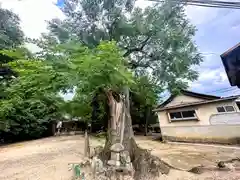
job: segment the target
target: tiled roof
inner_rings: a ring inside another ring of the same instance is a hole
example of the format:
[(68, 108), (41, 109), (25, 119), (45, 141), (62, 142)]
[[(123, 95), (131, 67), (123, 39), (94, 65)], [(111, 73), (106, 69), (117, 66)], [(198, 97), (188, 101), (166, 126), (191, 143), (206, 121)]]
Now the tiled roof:
[[(219, 99), (222, 97), (210, 95), (199, 93), (194, 92), (185, 90), (180, 90), (180, 93), (184, 95), (193, 97), (200, 98), (204, 100), (212, 100)], [(178, 95), (171, 95), (169, 98), (157, 107), (158, 108), (164, 107), (164, 106), (173, 100), (173, 98), (177, 96)]]
[(226, 97), (217, 99), (209, 100), (205, 100), (196, 102), (192, 102), (180, 104), (172, 106), (164, 107), (157, 108), (153, 111), (162, 111), (166, 110), (179, 108), (183, 107), (194, 106), (204, 104), (217, 102), (222, 101), (231, 100), (239, 98), (239, 96), (229, 96), (231, 97)]

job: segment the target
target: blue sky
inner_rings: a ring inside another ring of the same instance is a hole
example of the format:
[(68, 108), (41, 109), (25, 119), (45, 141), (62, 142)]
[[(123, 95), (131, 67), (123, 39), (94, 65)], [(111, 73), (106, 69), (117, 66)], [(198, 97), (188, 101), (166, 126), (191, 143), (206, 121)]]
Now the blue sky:
[[(220, 54), (221, 54), (233, 46), (240, 42), (240, 20), (239, 18), (240, 14), (240, 10), (226, 9), (206, 8), (192, 7), (188, 7), (187, 12), (190, 18), (192, 23), (196, 26), (198, 30), (195, 37), (195, 40), (199, 48), (200, 52), (202, 52), (204, 56), (204, 62), (197, 68), (200, 74), (197, 82), (193, 82), (191, 89), (198, 92), (213, 92), (213, 94), (221, 96), (227, 96), (231, 95), (240, 94), (240, 91), (236, 87), (232, 87), (231, 90), (226, 91), (222, 90), (222, 91), (218, 90), (221, 89), (231, 87), (229, 83), (223, 66), (220, 58)], [(220, 91), (215, 92), (216, 90)]]
[(64, 0), (58, 0), (56, 4), (56, 5), (60, 7), (63, 6), (64, 2)]
[[(198, 30), (194, 39), (199, 48), (200, 52), (204, 55), (204, 61), (199, 67), (195, 67), (199, 73), (199, 77), (197, 81), (190, 83), (190, 90), (202, 93), (207, 93), (222, 96), (228, 96), (240, 94), (240, 90), (235, 87), (231, 87), (229, 83), (219, 55), (239, 42), (240, 42), (240, 10), (210, 8), (191, 6), (186, 6), (186, 13), (192, 24), (196, 26)], [(56, 18), (64, 19), (64, 16), (59, 7), (63, 4), (63, 0), (41, 0), (37, 1), (33, 0), (26, 0), (22, 1), (14, 0), (0, 0), (3, 8), (11, 9), (20, 16), (21, 22), (21, 26), (26, 35), (27, 36), (33, 38), (39, 38), (42, 32), (46, 32), (46, 21)], [(144, 0), (138, 0), (136, 5), (143, 8), (152, 4), (148, 1)], [(28, 44), (27, 47), (34, 51), (38, 48)], [(220, 90), (224, 88), (228, 88), (230, 89)]]

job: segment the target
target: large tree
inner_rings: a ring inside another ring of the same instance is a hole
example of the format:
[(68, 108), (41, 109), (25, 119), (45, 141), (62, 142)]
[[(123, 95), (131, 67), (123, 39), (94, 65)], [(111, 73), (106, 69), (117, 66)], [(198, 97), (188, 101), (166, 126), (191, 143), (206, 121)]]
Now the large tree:
[(133, 69), (137, 75), (144, 73), (149, 74), (150, 71), (152, 76), (157, 84), (172, 89), (177, 85), (185, 88), (187, 84), (185, 80), (192, 80), (196, 79), (197, 75), (195, 71), (191, 69), (191, 65), (195, 65), (200, 63), (201, 57), (193, 40), (192, 39), (195, 33), (195, 28), (189, 22), (185, 14), (183, 5), (170, 0), (142, 9), (134, 6), (135, 0), (65, 0), (62, 10), (67, 18), (62, 21), (56, 18), (49, 23), (50, 34), (46, 35), (51, 44), (56, 38), (58, 42), (64, 42), (72, 38), (77, 39), (82, 43), (91, 48), (97, 46), (101, 40), (112, 40), (116, 41), (118, 45), (124, 52), (124, 57), (128, 57), (129, 61), (129, 67)]
[[(43, 37), (42, 45), (47, 45), (57, 43), (65, 42), (72, 38), (76, 39), (80, 42), (91, 48), (97, 46), (101, 40), (112, 40), (116, 41), (118, 46), (124, 51), (124, 57), (128, 57), (128, 65), (134, 72), (137, 78), (142, 79), (142, 76), (147, 76), (147, 81), (137, 80), (139, 87), (148, 87), (148, 94), (151, 94), (151, 97), (155, 96), (155, 100), (147, 99), (143, 100), (142, 98), (146, 91), (141, 94), (137, 93), (132, 100), (136, 101), (134, 105), (141, 101), (141, 108), (133, 107), (147, 113), (143, 113), (146, 118), (149, 108), (156, 104), (157, 94), (167, 89), (174, 93), (177, 88), (187, 88), (187, 82), (196, 79), (197, 73), (190, 66), (199, 64), (202, 59), (193, 40), (192, 39), (195, 33), (195, 28), (189, 22), (184, 12), (184, 5), (168, 0), (162, 3), (156, 3), (155, 6), (150, 6), (143, 10), (134, 6), (135, 0), (114, 1), (110, 0), (97, 0), (93, 1), (83, 0), (65, 0), (62, 9), (66, 17), (65, 20), (54, 19), (49, 24), (50, 33)], [(136, 93), (139, 89), (135, 86), (134, 90)], [(135, 115), (133, 111), (131, 115)], [(156, 85), (153, 88), (152, 84)]]
[[(134, 6), (135, 0), (129, 0), (65, 0), (62, 9), (67, 18), (63, 21), (55, 19), (49, 23), (50, 34), (45, 34), (39, 44), (44, 50), (44, 56), (50, 60), (56, 53), (55, 48), (56, 44), (66, 43), (73, 39), (91, 49), (95, 49), (102, 40), (115, 41), (126, 60), (124, 64), (134, 75), (135, 82), (139, 82), (140, 87), (145, 84), (141, 80), (144, 76), (148, 76), (145, 80), (154, 93), (154, 88), (158, 87), (160, 91), (168, 89), (173, 92), (178, 88), (187, 88), (187, 82), (197, 78), (197, 72), (190, 68), (192, 65), (196, 65), (200, 63), (202, 59), (192, 38), (195, 33), (195, 29), (189, 22), (184, 12), (184, 5), (168, 0), (147, 8), (143, 10)], [(81, 64), (91, 64), (94, 68), (83, 77), (90, 81), (82, 87), (86, 87), (78, 89), (77, 94), (83, 94), (87, 92), (85, 88), (89, 89), (89, 82), (94, 86), (94, 91), (92, 91), (85, 96), (80, 95), (80, 101), (90, 103), (95, 94), (100, 91), (106, 95), (109, 108), (109, 131), (104, 149), (100, 155), (101, 159), (106, 163), (110, 158), (110, 147), (117, 142), (123, 143), (125, 150), (129, 152), (133, 164), (136, 172), (136, 179), (143, 178), (146, 171), (151, 171), (153, 174), (160, 171), (166, 173), (170, 168), (163, 163), (155, 159), (146, 151), (139, 148), (134, 140), (132, 126), (132, 120), (130, 115), (129, 86), (133, 90), (141, 92), (141, 96), (146, 95), (146, 90), (142, 90), (133, 84), (120, 83), (115, 90), (113, 83), (110, 87), (104, 83), (100, 86), (97, 83), (104, 79), (109, 82), (117, 82), (123, 74), (114, 73), (118, 68), (114, 66), (114, 71), (108, 71), (102, 69), (106, 64), (104, 61), (112, 60), (113, 54), (103, 57), (107, 60), (102, 61), (101, 58), (84, 60)], [(118, 131), (119, 126), (114, 123), (119, 122), (124, 123), (124, 133), (122, 137)], [(141, 100), (147, 109), (150, 100)], [(78, 69), (80, 73), (86, 72), (82, 68)], [(82, 85), (84, 82), (82, 79), (78, 82)], [(69, 50), (61, 53), (68, 53)], [(162, 166), (159, 169), (158, 165)], [(151, 87), (152, 84), (156, 85)]]
[[(43, 123), (59, 116), (61, 107), (58, 93), (61, 91), (65, 92), (75, 86), (76, 94), (73, 101), (79, 105), (73, 107), (81, 108), (76, 115), (87, 118), (90, 113), (92, 97), (98, 92), (101, 92), (107, 100), (109, 112), (108, 128), (107, 137), (104, 148), (97, 156), (106, 165), (112, 157), (111, 150), (114, 144), (122, 143), (124, 150), (128, 154), (135, 171), (134, 176), (135, 180), (145, 179), (156, 176), (160, 173), (168, 173), (171, 166), (162, 161), (158, 158), (151, 155), (149, 151), (142, 149), (136, 144), (132, 127), (132, 121), (129, 108), (130, 107), (129, 96), (129, 87), (135, 87), (138, 83), (132, 71), (126, 65), (127, 59), (124, 58), (122, 52), (117, 46), (115, 42), (102, 42), (95, 48), (88, 48), (76, 42), (73, 42), (55, 46), (55, 53), (51, 55), (51, 59), (45, 60), (38, 59), (33, 61), (25, 60), (19, 60), (9, 63), (10, 67), (20, 74), (19, 78), (15, 79), (11, 85), (7, 90), (9, 94), (8, 98), (0, 102), (1, 108), (0, 113), (1, 121), (5, 120), (7, 125), (11, 125), (15, 128), (11, 130), (15, 132), (23, 127), (26, 135), (31, 128), (36, 128), (35, 133)], [(122, 166), (126, 164), (125, 159), (121, 160)], [(137, 89), (145, 90), (145, 87)], [(21, 122), (25, 126), (19, 126)], [(144, 78), (140, 80), (145, 82)], [(27, 116), (27, 122), (24, 116)], [(73, 112), (78, 112), (74, 109)]]
[[(192, 65), (196, 65), (200, 63), (202, 59), (193, 40), (192, 39), (195, 33), (195, 27), (190, 24), (185, 14), (183, 4), (168, 0), (161, 3), (157, 3), (144, 9), (139, 8), (134, 6), (136, 0), (90, 0), (65, 0), (61, 8), (66, 18), (62, 21), (56, 18), (49, 23), (49, 27), (50, 33), (43, 35), (43, 39), (39, 44), (44, 50), (44, 54), (51, 51), (50, 46), (57, 43), (63, 43), (73, 39), (78, 41), (90, 48), (96, 47), (102, 40), (115, 40), (120, 49), (124, 52), (124, 57), (128, 58), (128, 67), (134, 71), (136, 77), (147, 76), (148, 84), (153, 84), (158, 87), (158, 91), (150, 90), (155, 93), (150, 96), (155, 96), (164, 90), (169, 90), (174, 94), (176, 89), (181, 88), (185, 89), (189, 86), (187, 82), (197, 79), (197, 72), (192, 69)], [(156, 99), (151, 104), (145, 103), (150, 101), (141, 101), (141, 106), (140, 110), (144, 112), (144, 118), (146, 118), (149, 110), (155, 105)], [(134, 95), (133, 102), (145, 94), (138, 96)], [(133, 111), (131, 111), (135, 121), (135, 116)], [(92, 116), (97, 118), (97, 115)], [(139, 83), (143, 82), (138, 80)], [(133, 105), (137, 104), (136, 101)]]

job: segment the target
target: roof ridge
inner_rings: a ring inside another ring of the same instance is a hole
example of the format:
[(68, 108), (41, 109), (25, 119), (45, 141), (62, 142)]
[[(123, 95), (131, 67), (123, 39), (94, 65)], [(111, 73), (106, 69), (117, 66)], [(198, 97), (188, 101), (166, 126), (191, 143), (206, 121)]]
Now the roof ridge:
[(222, 57), (229, 54), (230, 52), (234, 50), (238, 47), (240, 46), (240, 43), (239, 43), (235, 45), (220, 55)]
[[(206, 94), (199, 93), (191, 91), (180, 89), (180, 93), (184, 94), (185, 95), (194, 97), (201, 98), (207, 100), (221, 99), (221, 97), (219, 96), (210, 95)], [(160, 108), (164, 106), (173, 100), (173, 98), (177, 95), (172, 94), (171, 96), (170, 94), (170, 97), (162, 103), (155, 108)]]
[(176, 105), (175, 105), (167, 107), (162, 106), (158, 107), (152, 111), (160, 111), (170, 109), (174, 109), (182, 107), (187, 107), (192, 105), (196, 105), (210, 103), (222, 101), (227, 100), (235, 99), (239, 97), (240, 96), (233, 96), (231, 97), (227, 97), (213, 100), (209, 100), (196, 102), (192, 102)]
[(213, 95), (208, 94), (200, 93), (192, 91), (184, 90), (180, 90), (184, 93), (182, 94), (187, 93), (188, 95), (190, 94), (194, 95), (193, 94), (205, 97), (214, 98), (218, 99), (222, 97)]

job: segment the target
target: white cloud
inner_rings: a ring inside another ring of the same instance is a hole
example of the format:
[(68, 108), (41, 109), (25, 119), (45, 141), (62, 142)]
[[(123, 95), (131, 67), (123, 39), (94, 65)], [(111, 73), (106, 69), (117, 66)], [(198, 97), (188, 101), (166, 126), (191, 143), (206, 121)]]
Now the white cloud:
[(47, 26), (46, 20), (47, 21), (48, 21), (54, 18), (59, 18), (63, 20), (64, 16), (60, 9), (56, 6), (57, 0), (20, 0), (22, 1), (16, 0), (0, 0), (0, 4), (1, 3), (3, 8), (10, 9), (15, 13), (18, 14), (21, 20), (21, 25), (22, 29), (27, 37), (34, 38), (39, 38), (42, 32), (46, 32), (47, 30), (46, 26)]
[[(215, 69), (211, 69), (207, 68), (200, 71), (199, 77), (198, 80), (193, 82), (189, 83), (190, 87), (191, 90), (202, 93), (207, 93), (214, 94), (220, 96), (230, 96), (236, 94), (240, 94), (236, 87), (231, 87), (229, 81), (228, 83), (228, 78), (225, 71), (223, 67), (222, 67)], [(231, 89), (229, 90), (224, 90), (226, 89)]]
[[(239, 18), (240, 13), (238, 10), (226, 9), (209, 8), (192, 6), (188, 6), (186, 9), (186, 13), (191, 22), (196, 26), (198, 30), (195, 37), (196, 42), (199, 47), (201, 54), (204, 50), (204, 60), (197, 69), (199, 73), (199, 77), (197, 81), (190, 83), (191, 90), (203, 93), (212, 92), (211, 94), (222, 96), (229, 96), (237, 94), (240, 94), (239, 90), (235, 87), (231, 87), (220, 57), (222, 53), (236, 44), (240, 37), (239, 35), (240, 23)], [(227, 88), (231, 89), (228, 92), (223, 90)]]

